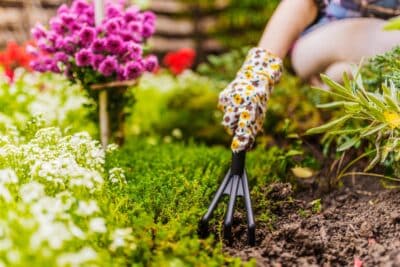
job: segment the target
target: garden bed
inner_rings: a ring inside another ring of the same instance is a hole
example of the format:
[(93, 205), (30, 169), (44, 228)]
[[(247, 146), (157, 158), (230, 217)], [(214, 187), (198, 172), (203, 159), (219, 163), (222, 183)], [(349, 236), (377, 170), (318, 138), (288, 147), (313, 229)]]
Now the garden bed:
[(274, 184), (266, 191), (274, 193), (269, 195), (277, 200), (280, 204), (272, 209), (275, 219), (272, 225), (260, 225), (257, 232), (258, 236), (258, 245), (252, 248), (245, 246), (245, 230), (243, 226), (236, 228), (237, 237), (243, 242), (236, 242), (233, 247), (224, 246), (224, 251), (233, 256), (238, 256), (245, 260), (255, 258), (258, 266), (400, 266), (400, 243), (399, 239), (400, 213), (398, 208), (400, 204), (400, 191), (380, 189), (379, 182), (376, 178), (365, 178), (363, 183), (358, 183), (355, 187), (349, 179), (344, 187), (325, 195), (321, 198), (322, 206), (321, 210), (310, 204), (311, 194), (303, 192), (294, 197), (290, 184)]

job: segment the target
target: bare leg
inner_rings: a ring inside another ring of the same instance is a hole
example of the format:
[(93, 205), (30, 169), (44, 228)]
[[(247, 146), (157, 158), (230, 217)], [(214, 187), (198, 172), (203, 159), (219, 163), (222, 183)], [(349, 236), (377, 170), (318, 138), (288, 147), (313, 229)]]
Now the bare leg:
[(302, 79), (307, 80), (322, 73), (326, 73), (336, 81), (340, 81), (342, 73), (349, 70), (352, 64), (359, 64), (362, 59), (371, 57), (378, 54), (386, 52), (400, 44), (400, 31), (391, 31), (387, 32), (382, 30), (386, 21), (373, 18), (355, 18), (341, 20), (322, 26), (314, 31), (300, 38), (296, 43), (292, 51), (292, 63), (296, 72)]

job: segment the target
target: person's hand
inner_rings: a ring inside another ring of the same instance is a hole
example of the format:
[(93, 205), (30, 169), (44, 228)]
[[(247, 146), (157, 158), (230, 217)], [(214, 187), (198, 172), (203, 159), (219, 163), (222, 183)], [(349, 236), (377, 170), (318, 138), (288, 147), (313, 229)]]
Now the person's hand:
[(237, 74), (235, 79), (219, 94), (219, 108), (224, 112), (223, 125), (230, 135), (234, 135), (231, 146), (232, 152), (237, 152), (250, 149), (254, 142), (257, 133), (262, 130), (266, 109), (266, 105), (273, 88), (273, 85), (279, 81), (282, 71), (282, 60), (269, 52), (261, 48), (252, 48), (249, 52), (247, 57), (243, 65)]

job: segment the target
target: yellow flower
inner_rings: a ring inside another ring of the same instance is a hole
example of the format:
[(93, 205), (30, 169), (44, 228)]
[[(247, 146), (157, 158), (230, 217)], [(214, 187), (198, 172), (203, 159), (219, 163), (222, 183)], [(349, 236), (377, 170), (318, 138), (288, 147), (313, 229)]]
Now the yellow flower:
[(227, 112), (231, 113), (232, 111), (233, 113), (233, 108), (232, 107), (228, 107), (227, 110)]
[(240, 115), (240, 119), (246, 121), (250, 119), (250, 113), (247, 111), (243, 111)]
[(235, 104), (238, 105), (242, 103), (242, 98), (239, 94), (235, 94), (233, 99)]
[(244, 121), (240, 121), (239, 123), (239, 127), (242, 128), (243, 128), (247, 125), (246, 124)]
[(271, 63), (270, 68), (275, 71), (280, 70), (280, 68), (281, 68), (279, 64), (272, 64)]
[(246, 86), (246, 90), (250, 91), (254, 90), (254, 86), (249, 84), (249, 85)]
[(251, 71), (253, 70), (253, 66), (251, 65), (249, 65), (245, 67), (246, 70)]
[(385, 111), (384, 113), (384, 117), (386, 121), (392, 129), (400, 127), (400, 114), (399, 114), (395, 112), (391, 112)]
[(232, 150), (236, 150), (238, 149), (240, 144), (239, 140), (238, 140), (235, 138), (234, 138), (231, 144), (231, 148)]
[(250, 71), (246, 71), (245, 73), (245, 77), (248, 79), (252, 79), (253, 77), (252, 73)]

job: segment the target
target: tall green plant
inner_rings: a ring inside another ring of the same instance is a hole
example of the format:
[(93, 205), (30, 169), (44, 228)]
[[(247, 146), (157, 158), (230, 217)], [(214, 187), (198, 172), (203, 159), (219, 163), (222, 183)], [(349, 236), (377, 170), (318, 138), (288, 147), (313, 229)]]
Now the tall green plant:
[(324, 82), (330, 87), (330, 91), (324, 91), (335, 99), (333, 102), (319, 105), (320, 108), (334, 108), (339, 107), (343, 109), (344, 115), (321, 126), (309, 130), (306, 134), (314, 134), (323, 133), (325, 140), (336, 138), (337, 139), (344, 136), (345, 141), (338, 144), (337, 151), (341, 152), (358, 145), (363, 141), (371, 144), (376, 148), (369, 153), (376, 154), (367, 167), (366, 170), (370, 169), (378, 163), (384, 163), (390, 155), (396, 161), (400, 161), (400, 93), (397, 86), (390, 80), (382, 85), (381, 89), (374, 92), (368, 92), (364, 86), (361, 74), (357, 73), (354, 80), (350, 80), (346, 74), (343, 77), (344, 85), (335, 82), (325, 75), (321, 76)]

